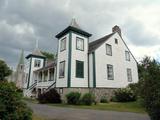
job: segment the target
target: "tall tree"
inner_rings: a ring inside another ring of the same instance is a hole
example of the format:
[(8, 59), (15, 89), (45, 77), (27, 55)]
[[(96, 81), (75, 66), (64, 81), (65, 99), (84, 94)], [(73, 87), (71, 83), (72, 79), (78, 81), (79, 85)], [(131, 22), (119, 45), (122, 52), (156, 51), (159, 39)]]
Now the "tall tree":
[(140, 87), (139, 85), (140, 96), (144, 99), (144, 104), (147, 111), (151, 118), (151, 120), (159, 120), (160, 118), (160, 64), (155, 60), (153, 59), (152, 61), (149, 57), (145, 57), (141, 62), (139, 65), (139, 75), (140, 79), (139, 83)]
[(10, 75), (12, 71), (10, 69), (5, 62), (6, 61), (0, 60), (0, 81), (5, 80), (6, 77)]

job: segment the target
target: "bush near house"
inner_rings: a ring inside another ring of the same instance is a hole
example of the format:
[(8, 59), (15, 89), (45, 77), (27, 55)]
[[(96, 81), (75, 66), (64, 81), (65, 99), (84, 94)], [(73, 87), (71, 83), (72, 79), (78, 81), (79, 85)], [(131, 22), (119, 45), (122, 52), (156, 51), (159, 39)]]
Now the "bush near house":
[(106, 96), (102, 96), (100, 100), (101, 103), (108, 103), (109, 101)]
[(54, 89), (51, 89), (48, 91), (44, 93), (39, 95), (38, 98), (39, 103), (61, 103), (61, 101), (62, 103), (61, 98), (58, 92), (53, 88)]
[(9, 83), (5, 81), (1, 81), (0, 84), (0, 120), (32, 120), (32, 113), (31, 109), (27, 107), (27, 106), (22, 100), (22, 96), (18, 91), (18, 90), (15, 85), (14, 83)]
[(82, 97), (81, 102), (82, 104), (87, 105), (92, 105), (92, 104), (95, 100), (95, 98), (93, 94), (89, 93), (85, 93)]
[(67, 103), (70, 104), (76, 105), (80, 104), (80, 101), (81, 93), (77, 92), (71, 92), (67, 94), (66, 93)]
[(127, 88), (120, 88), (115, 91), (115, 99), (119, 102), (125, 102), (136, 101), (136, 97), (137, 98), (133, 91), (130, 87), (125, 87)]

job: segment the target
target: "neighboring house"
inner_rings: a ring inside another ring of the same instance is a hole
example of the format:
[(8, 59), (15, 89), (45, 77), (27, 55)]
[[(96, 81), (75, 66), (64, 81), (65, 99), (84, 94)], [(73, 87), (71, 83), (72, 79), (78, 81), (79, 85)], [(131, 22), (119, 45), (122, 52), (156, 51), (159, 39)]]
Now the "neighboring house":
[(42, 55), (40, 51), (37, 47), (34, 52), (26, 57), (28, 61), (28, 63), (25, 70), (27, 74), (25, 87), (24, 91), (24, 95), (28, 96), (32, 96), (33, 94), (37, 95), (52, 88), (56, 88), (63, 98), (65, 94), (71, 91), (78, 91), (83, 93), (88, 92), (92, 92), (96, 95), (97, 99), (105, 95), (111, 96), (113, 91), (118, 88), (126, 87), (130, 83), (136, 83), (138, 80), (137, 63), (134, 57), (127, 46), (122, 37), (120, 28), (118, 26), (114, 26), (111, 34), (105, 36), (95, 41), (89, 43), (89, 39), (91, 34), (81, 29), (74, 18), (71, 23), (68, 27), (55, 36), (58, 40), (58, 44), (57, 59), (49, 64), (45, 64), (46, 62), (44, 55)]

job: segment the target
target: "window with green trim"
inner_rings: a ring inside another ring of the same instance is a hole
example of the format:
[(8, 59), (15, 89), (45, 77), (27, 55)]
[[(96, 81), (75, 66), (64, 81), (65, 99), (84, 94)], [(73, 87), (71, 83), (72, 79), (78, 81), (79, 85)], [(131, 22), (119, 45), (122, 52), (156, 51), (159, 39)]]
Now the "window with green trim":
[(65, 74), (65, 61), (61, 61), (63, 62), (60, 62), (59, 67), (59, 78), (64, 78)]
[(60, 45), (60, 51), (64, 51), (66, 48), (66, 37), (62, 39)]
[(84, 51), (84, 39), (77, 37), (76, 38), (76, 49), (79, 50)]
[(84, 78), (84, 63), (85, 62), (81, 61), (76, 60), (76, 77), (79, 78)]

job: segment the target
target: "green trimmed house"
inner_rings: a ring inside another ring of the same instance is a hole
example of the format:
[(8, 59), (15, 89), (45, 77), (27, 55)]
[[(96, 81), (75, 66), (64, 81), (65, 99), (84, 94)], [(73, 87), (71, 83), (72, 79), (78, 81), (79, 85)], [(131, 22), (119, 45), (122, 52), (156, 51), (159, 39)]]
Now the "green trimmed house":
[(28, 61), (26, 69), (26, 81), (24, 85), (24, 96), (31, 96), (35, 95), (35, 96), (48, 90), (51, 88), (56, 88), (58, 92), (62, 95), (62, 99), (65, 95), (65, 94), (71, 91), (78, 91), (82, 93), (93, 92), (96, 96), (97, 100), (102, 96), (106, 95), (111, 96), (114, 89), (125, 87), (130, 83), (134, 83), (138, 81), (137, 63), (133, 55), (124, 41), (121, 33), (121, 29), (117, 25), (112, 28), (112, 33), (109, 34), (97, 40), (90, 42), (89, 41), (91, 34), (83, 30), (77, 23), (73, 18), (71, 24), (61, 32), (56, 35), (56, 37), (58, 40), (57, 59), (51, 62), (47, 62), (44, 56), (40, 52), (40, 51), (37, 47), (34, 52), (26, 57)]

